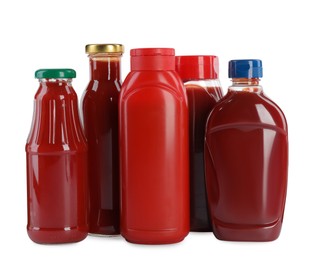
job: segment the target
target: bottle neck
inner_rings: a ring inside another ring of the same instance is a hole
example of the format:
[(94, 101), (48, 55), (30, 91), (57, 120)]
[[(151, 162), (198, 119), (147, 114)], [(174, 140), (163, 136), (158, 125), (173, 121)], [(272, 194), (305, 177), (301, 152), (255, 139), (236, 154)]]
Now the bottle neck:
[(134, 71), (162, 71), (175, 70), (175, 56), (173, 55), (165, 56), (159, 55), (155, 55), (157, 56), (132, 56), (131, 59), (131, 70)]
[(186, 85), (195, 85), (206, 88), (207, 87), (221, 87), (221, 85), (219, 79), (198, 79), (194, 80), (183, 80), (185, 86)]
[(262, 92), (262, 86), (260, 85), (259, 84), (260, 79), (258, 78), (233, 78), (232, 80), (232, 84), (229, 88), (230, 91), (239, 91), (250, 92), (254, 92), (258, 93)]
[(115, 54), (109, 53), (111, 54), (105, 53), (101, 53), (99, 54), (90, 54), (89, 56), (90, 68), (90, 76), (91, 80), (104, 81), (120, 81), (120, 66), (121, 54), (119, 53)]
[(59, 78), (53, 78), (48, 79), (39, 79), (39, 82), (41, 86), (47, 88), (47, 87), (51, 88), (52, 87), (56, 87), (60, 88), (61, 87), (72, 86), (72, 79), (70, 78), (63, 79)]

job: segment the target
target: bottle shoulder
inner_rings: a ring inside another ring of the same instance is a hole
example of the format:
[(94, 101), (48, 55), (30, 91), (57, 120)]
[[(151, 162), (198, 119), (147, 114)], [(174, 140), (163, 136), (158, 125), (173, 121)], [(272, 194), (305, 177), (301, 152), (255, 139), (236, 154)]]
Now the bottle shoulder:
[(102, 80), (104, 81), (100, 80), (92, 79), (88, 82), (86, 89), (84, 90), (87, 92), (93, 91), (92, 92), (102, 91), (106, 91), (106, 90), (111, 88), (116, 89), (117, 87), (117, 85), (121, 87), (122, 84), (120, 80)]
[(122, 85), (120, 81), (100, 82), (96, 80), (91, 80), (88, 84), (82, 95), (82, 100), (88, 99), (101, 100), (104, 98), (109, 97), (114, 97), (120, 94), (121, 88)]
[(38, 152), (41, 151), (83, 151), (87, 149), (87, 144), (83, 132), (78, 111), (78, 103), (77, 98), (73, 99), (58, 99), (50, 98), (47, 100), (39, 99), (35, 99), (33, 118), (31, 127), (27, 141), (27, 147), (28, 151)]
[(176, 72), (174, 71), (131, 71), (127, 76), (124, 82), (123, 83), (123, 88), (129, 89), (131, 88), (135, 88), (140, 86), (142, 87), (146, 86), (163, 85), (175, 88), (179, 86), (179, 87), (183, 87), (183, 83)]
[(59, 153), (66, 154), (87, 153), (87, 145), (85, 141), (74, 145), (64, 144), (49, 144), (45, 143), (41, 144), (31, 143), (27, 142), (25, 146), (25, 151), (28, 153), (33, 153), (47, 155), (61, 154)]
[(275, 126), (287, 131), (287, 124), (285, 116), (283, 112), (278, 105), (269, 98), (261, 91), (260, 93), (240, 91), (230, 91), (219, 101), (211, 113), (208, 122), (208, 127), (212, 128), (220, 125), (233, 124), (265, 124), (271, 126)]
[(122, 89), (121, 94), (122, 98), (132, 95), (139, 92), (150, 89), (155, 91), (152, 92), (161, 91), (161, 92), (166, 91), (172, 93), (180, 98), (184, 97), (186, 100), (186, 94), (184, 88), (183, 83), (175, 71), (131, 71), (128, 75), (122, 85)]

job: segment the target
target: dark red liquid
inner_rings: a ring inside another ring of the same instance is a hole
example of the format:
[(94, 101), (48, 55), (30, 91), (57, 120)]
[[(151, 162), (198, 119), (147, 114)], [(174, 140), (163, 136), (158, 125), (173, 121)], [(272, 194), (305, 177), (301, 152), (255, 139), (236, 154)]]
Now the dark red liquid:
[(209, 192), (208, 199), (211, 211), (214, 234), (218, 238), (223, 240), (266, 241), (274, 240), (279, 236), (282, 225), (287, 185), (288, 153), (287, 125), (284, 115), (278, 106), (266, 97), (263, 93), (230, 90), (213, 111), (208, 122), (206, 137), (206, 179)]
[(215, 105), (222, 96), (222, 89), (219, 87), (202, 87), (198, 85), (187, 84), (185, 85), (187, 93), (189, 110), (189, 138), (190, 160), (190, 227), (191, 231), (212, 231), (212, 229), (208, 207), (205, 181), (204, 158), (204, 150), (205, 128), (208, 116)]
[(72, 87), (66, 84), (66, 80), (58, 81), (42, 83), (35, 97), (35, 106), (33, 122), (29, 137), (26, 145), (27, 159), (27, 183), (28, 205), (28, 220), (27, 229), (29, 237), (35, 242), (40, 243), (57, 243), (76, 242), (84, 239), (87, 235), (88, 230), (87, 205), (87, 145), (81, 127), (79, 119), (77, 97)]
[(91, 80), (82, 98), (82, 108), (85, 134), (88, 142), (88, 165), (89, 187), (90, 192), (89, 231), (91, 233), (109, 235), (120, 233), (119, 222), (120, 222), (119, 213), (119, 156), (118, 133), (118, 99), (121, 86), (120, 79), (120, 58), (116, 57), (103, 57), (90, 60), (91, 72)]
[(188, 113), (187, 102), (183, 87), (179, 77), (172, 71), (135, 71), (130, 73), (123, 84), (120, 102), (120, 136), (121, 158), (121, 233), (129, 242), (147, 244), (157, 244), (174, 243), (183, 240), (189, 231), (189, 212), (188, 137)]

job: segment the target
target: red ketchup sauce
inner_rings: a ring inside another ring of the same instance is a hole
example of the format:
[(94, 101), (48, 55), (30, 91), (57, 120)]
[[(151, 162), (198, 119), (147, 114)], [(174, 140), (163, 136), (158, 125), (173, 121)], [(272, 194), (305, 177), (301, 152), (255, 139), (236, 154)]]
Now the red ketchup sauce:
[(84, 129), (88, 144), (88, 168), (89, 190), (90, 203), (89, 212), (89, 233), (93, 234), (112, 235), (120, 233), (120, 221), (119, 171), (119, 155), (118, 132), (118, 101), (121, 88), (120, 73), (120, 59), (123, 52), (123, 46), (118, 44), (104, 44), (100, 45), (86, 45), (86, 52), (89, 53), (91, 79), (82, 97), (82, 110)]
[(28, 218), (27, 229), (29, 237), (36, 243), (59, 243), (76, 242), (84, 239), (87, 235), (88, 229), (87, 206), (87, 146), (79, 120), (77, 96), (71, 84), (71, 78), (75, 77), (75, 71), (68, 69), (37, 70), (35, 76), (40, 79), (40, 85), (35, 97), (33, 121), (26, 146), (27, 160), (27, 190)]

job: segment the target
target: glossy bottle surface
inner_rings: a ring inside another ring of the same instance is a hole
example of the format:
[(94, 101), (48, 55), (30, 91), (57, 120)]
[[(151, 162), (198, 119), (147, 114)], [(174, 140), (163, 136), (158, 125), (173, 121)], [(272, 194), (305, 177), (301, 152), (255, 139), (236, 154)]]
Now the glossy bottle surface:
[(86, 90), (83, 95), (82, 100), (82, 107), (84, 127), (85, 134), (88, 142), (88, 168), (90, 200), (89, 221), (89, 233), (108, 235), (120, 234), (119, 201), (119, 155), (118, 132), (118, 100), (121, 87), (120, 76), (120, 59), (121, 53), (99, 53), (90, 55), (90, 61), (91, 79)]
[[(128, 242), (146, 244), (158, 244), (175, 243), (183, 240), (189, 231), (189, 216), (188, 131), (188, 113), (186, 96), (180, 79), (174, 70), (174, 55), (170, 70), (142, 70), (138, 69), (130, 72), (123, 84), (120, 101), (120, 136), (121, 158), (121, 233)], [(152, 67), (156, 64), (152, 62)]]
[(189, 148), (190, 170), (190, 230), (201, 232), (212, 231), (211, 218), (209, 213), (205, 180), (204, 153), (205, 128), (208, 116), (215, 105), (223, 96), (222, 90), (218, 76), (219, 74), (219, 62), (217, 56), (209, 55), (190, 55), (188, 56), (176, 56), (176, 70), (183, 81), (187, 93), (189, 114)]
[(253, 86), (239, 83), (230, 87), (227, 94), (212, 111), (207, 124), (205, 152), (206, 168), (206, 180), (209, 191), (208, 198), (211, 211), (214, 234), (218, 239), (240, 241), (270, 241), (275, 239), (279, 236), (283, 220), (287, 183), (288, 159), (288, 147), (287, 124), (283, 113), (277, 105), (264, 95), (262, 88), (256, 81)]
[(76, 242), (84, 239), (87, 235), (88, 226), (87, 211), (87, 147), (85, 138), (83, 134), (79, 120), (77, 96), (71, 85), (71, 79), (42, 79), (35, 97), (34, 113), (32, 127), (26, 144), (27, 162), (27, 184), (28, 220), (27, 229), (29, 237), (36, 243), (57, 243)]
[(204, 150), (205, 128), (208, 116), (215, 105), (223, 96), (222, 88), (215, 82), (209, 80), (207, 81), (196, 81), (186, 82), (185, 86), (187, 94), (189, 110), (189, 138), (190, 160), (190, 221), (191, 231), (212, 231), (212, 229), (208, 207), (205, 181)]

